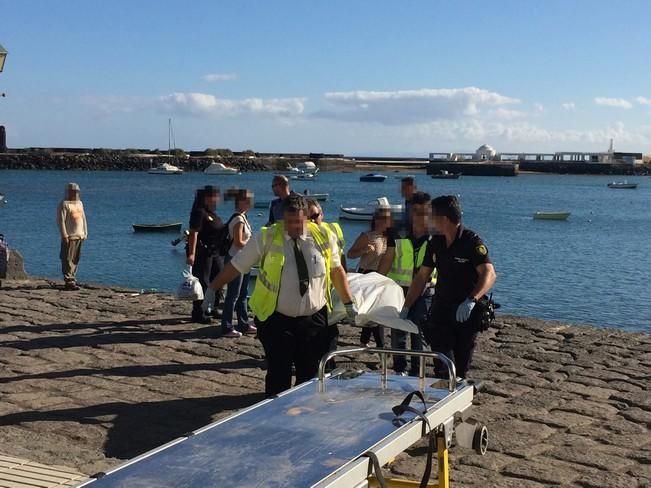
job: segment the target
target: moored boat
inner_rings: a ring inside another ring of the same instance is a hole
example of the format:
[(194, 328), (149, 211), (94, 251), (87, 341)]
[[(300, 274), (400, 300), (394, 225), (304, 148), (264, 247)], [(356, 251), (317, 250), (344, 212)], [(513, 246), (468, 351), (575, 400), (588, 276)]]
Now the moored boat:
[(533, 214), (533, 219), (540, 220), (566, 220), (571, 214), (571, 212), (548, 212), (538, 211)]
[(463, 173), (450, 173), (446, 170), (442, 170), (438, 173), (430, 175), (434, 179), (458, 179), (461, 175)]
[(176, 223), (149, 224), (143, 223), (136, 223), (132, 224), (134, 232), (175, 232), (180, 233), (182, 226), (181, 221)]
[(373, 215), (376, 209), (380, 207), (389, 208), (393, 214), (398, 214), (402, 212), (403, 206), (401, 205), (391, 205), (386, 197), (380, 197), (367, 203), (366, 207), (347, 207), (341, 206), (339, 218), (347, 220), (368, 221), (372, 220)]
[(166, 175), (178, 175), (183, 174), (183, 170), (174, 165), (167, 163), (163, 163), (149, 169), (148, 172), (149, 174)]
[(639, 186), (638, 185), (637, 183), (628, 183), (626, 180), (622, 182), (612, 182), (607, 184), (608, 188), (619, 189), (635, 189)]
[(387, 177), (386, 175), (378, 174), (369, 174), (361, 176), (359, 178), (361, 182), (383, 182), (385, 181)]
[(237, 168), (229, 167), (220, 162), (212, 162), (204, 171), (205, 174), (218, 175), (236, 175), (241, 174)]

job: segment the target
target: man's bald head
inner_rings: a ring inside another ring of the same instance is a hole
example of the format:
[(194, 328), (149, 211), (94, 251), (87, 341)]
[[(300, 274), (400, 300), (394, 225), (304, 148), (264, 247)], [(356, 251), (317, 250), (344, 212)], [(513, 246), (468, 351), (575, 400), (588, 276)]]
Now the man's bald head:
[(275, 195), (280, 198), (286, 198), (290, 194), (289, 187), (289, 181), (287, 177), (283, 175), (275, 175), (272, 180), (272, 190)]

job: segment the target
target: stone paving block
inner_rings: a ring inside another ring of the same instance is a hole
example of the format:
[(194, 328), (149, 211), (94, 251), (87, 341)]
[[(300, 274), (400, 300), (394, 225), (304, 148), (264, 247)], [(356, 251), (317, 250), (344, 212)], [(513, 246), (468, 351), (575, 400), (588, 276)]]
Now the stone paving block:
[(639, 484), (639, 480), (632, 476), (620, 473), (604, 472), (584, 473), (575, 480), (576, 485), (582, 488), (636, 488), (639, 486), (644, 486)]

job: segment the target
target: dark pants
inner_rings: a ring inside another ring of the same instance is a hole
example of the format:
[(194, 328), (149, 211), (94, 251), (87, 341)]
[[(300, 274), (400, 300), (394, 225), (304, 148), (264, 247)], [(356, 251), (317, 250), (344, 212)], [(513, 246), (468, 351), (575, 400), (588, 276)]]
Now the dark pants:
[[(470, 366), (478, 334), (476, 325), (472, 318), (464, 323), (458, 323), (455, 317), (458, 304), (444, 305), (433, 303), (430, 319), (424, 328), (424, 336), (429, 343), (432, 351), (442, 353), (454, 362), (456, 369), (457, 377), (465, 378)], [(435, 369), (437, 377), (448, 378), (447, 368), (441, 362), (435, 361)]]
[(367, 344), (370, 340), (372, 334), (375, 344), (377, 348), (384, 348), (384, 327), (380, 325), (370, 327), (363, 327), (360, 336), (360, 342), (363, 344)]
[(265, 321), (255, 320), (258, 331), (258, 336), (264, 348), (267, 364), (267, 370), (265, 380), (265, 396), (270, 397), (290, 388), (292, 377), (292, 365), (296, 373), (296, 385), (312, 379), (316, 375), (321, 357), (329, 351), (333, 335), (339, 334), (336, 326), (327, 326), (327, 309), (325, 307), (311, 316), (291, 317), (275, 312)]
[[(224, 267), (223, 261), (223, 257), (218, 255), (216, 252), (211, 252), (198, 242), (196, 248), (195, 261), (192, 268), (194, 276), (198, 278), (204, 292), (204, 294), (209, 284)], [(193, 300), (192, 318), (195, 320), (203, 318), (204, 314), (201, 307), (203, 300)], [(215, 302), (212, 308), (215, 311), (223, 297), (222, 290), (217, 290), (216, 295)]]
[[(410, 333), (396, 329), (391, 329), (391, 347), (394, 349), (406, 349), (407, 341), (407, 336), (409, 336), (411, 343), (411, 349), (419, 351), (423, 350), (423, 344), (420, 334)], [(431, 302), (431, 296), (425, 295), (418, 298), (409, 311), (408, 319), (421, 327), (426, 320)], [(393, 368), (396, 373), (401, 373), (407, 371), (407, 361), (405, 356), (399, 355), (394, 355), (393, 360)], [(410, 363), (409, 374), (413, 376), (418, 376), (419, 370), (420, 358), (416, 356), (410, 356)]]
[(62, 265), (62, 273), (66, 283), (75, 283), (76, 279), (76, 273), (79, 261), (81, 248), (83, 240), (79, 239), (69, 239), (67, 242), (61, 238), (60, 257)]

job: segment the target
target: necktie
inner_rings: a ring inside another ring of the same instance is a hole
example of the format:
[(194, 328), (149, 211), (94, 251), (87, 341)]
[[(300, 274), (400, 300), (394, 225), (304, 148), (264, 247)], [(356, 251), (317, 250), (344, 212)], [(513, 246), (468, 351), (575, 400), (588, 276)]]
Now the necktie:
[(309, 275), (306, 262), (303, 254), (298, 246), (297, 239), (293, 239), (294, 243), (294, 252), (297, 266), (299, 283), (299, 288), (301, 296), (305, 294), (309, 287)]

